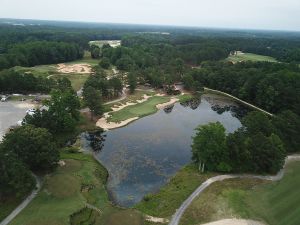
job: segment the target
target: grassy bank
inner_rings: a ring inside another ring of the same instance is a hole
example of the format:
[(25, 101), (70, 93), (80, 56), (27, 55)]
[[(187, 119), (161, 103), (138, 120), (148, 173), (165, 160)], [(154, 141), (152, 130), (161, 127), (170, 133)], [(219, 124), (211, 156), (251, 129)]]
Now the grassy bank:
[[(129, 224), (138, 225), (143, 223), (143, 216), (139, 213), (133, 210), (124, 210), (114, 206), (109, 202), (107, 192), (105, 187), (107, 175), (106, 169), (94, 160), (92, 156), (79, 153), (69, 153), (65, 152), (60, 156), (65, 163), (65, 166), (59, 166), (55, 172), (46, 176), (44, 182), (42, 189), (35, 199), (15, 218), (11, 224), (16, 225), (66, 225), (71, 223), (75, 225), (84, 224), (110, 224), (114, 225)], [(92, 205), (95, 209), (86, 208), (86, 203)], [(123, 218), (122, 221), (117, 219)]]
[(111, 118), (110, 116), (108, 120), (111, 122), (118, 122), (126, 120), (130, 118), (137, 117), (141, 117), (149, 115), (154, 113), (158, 110), (156, 107), (157, 104), (159, 104), (167, 102), (170, 100), (170, 97), (162, 96), (152, 96), (154, 97), (150, 97), (147, 101), (130, 106), (128, 106), (118, 111), (114, 112), (111, 113)]
[(250, 190), (258, 185), (264, 182), (260, 180), (234, 179), (232, 180), (226, 180), (219, 182), (214, 183), (208, 188), (197, 198), (196, 198), (185, 212), (180, 222), (181, 225), (189, 225), (200, 224), (218, 220), (226, 218), (239, 217), (239, 214), (244, 214), (244, 206), (245, 202), (242, 201), (248, 190)]
[(234, 56), (230, 56), (225, 60), (235, 63), (243, 61), (254, 61), (256, 62), (261, 61), (274, 62), (278, 62), (275, 58), (267, 56), (254, 54), (250, 53), (242, 53), (244, 54), (232, 55)]
[(250, 179), (240, 179), (226, 180), (221, 182), (217, 182), (213, 184), (207, 189), (196, 199), (193, 202), (182, 217), (181, 224), (188, 225), (203, 223), (216, 220), (235, 217), (239, 218), (252, 219), (265, 222), (266, 224), (279, 225), (296, 225), (300, 223), (300, 195), (298, 191), (300, 183), (300, 163), (295, 162), (288, 165), (286, 171), (284, 178), (280, 181), (275, 183), (265, 181)]
[(159, 190), (159, 192), (145, 196), (143, 200), (135, 206), (135, 208), (151, 216), (164, 217), (164, 218), (172, 216), (182, 203), (196, 188), (213, 174), (203, 174), (199, 173), (197, 168), (193, 165), (189, 165), (179, 170), (173, 178), (171, 178), (170, 182)]

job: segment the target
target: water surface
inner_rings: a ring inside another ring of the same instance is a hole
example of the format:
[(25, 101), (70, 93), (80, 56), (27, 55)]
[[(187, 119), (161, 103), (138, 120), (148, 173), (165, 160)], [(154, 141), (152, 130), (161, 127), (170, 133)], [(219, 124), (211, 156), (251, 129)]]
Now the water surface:
[[(191, 137), (195, 132), (194, 130), (197, 126), (218, 121), (222, 123), (226, 129), (226, 132), (232, 132), (241, 126), (239, 119), (235, 117), (235, 114), (228, 105), (236, 105), (232, 102), (219, 97), (206, 95), (201, 97), (201, 101), (192, 103), (184, 106), (178, 103), (166, 110), (161, 110), (155, 114), (140, 119), (132, 123), (125, 127), (105, 132), (106, 136), (103, 149), (97, 155), (101, 162), (108, 170), (109, 174), (108, 189), (113, 201), (119, 205), (128, 207), (133, 205), (141, 200), (145, 194), (157, 191), (162, 186), (183, 166), (191, 162), (191, 145), (192, 141)], [(228, 111), (224, 110), (223, 106), (227, 106)]]

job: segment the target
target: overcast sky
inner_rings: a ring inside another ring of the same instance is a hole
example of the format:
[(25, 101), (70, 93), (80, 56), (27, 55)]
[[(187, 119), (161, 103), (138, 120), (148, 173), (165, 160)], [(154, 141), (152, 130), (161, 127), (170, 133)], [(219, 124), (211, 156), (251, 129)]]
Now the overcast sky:
[(176, 25), (207, 27), (232, 28), (274, 29), (277, 30), (296, 30), (300, 31), (300, 0), (105, 0), (6, 0), (0, 0), (0, 18), (14, 18), (37, 19), (82, 21), (124, 23)]

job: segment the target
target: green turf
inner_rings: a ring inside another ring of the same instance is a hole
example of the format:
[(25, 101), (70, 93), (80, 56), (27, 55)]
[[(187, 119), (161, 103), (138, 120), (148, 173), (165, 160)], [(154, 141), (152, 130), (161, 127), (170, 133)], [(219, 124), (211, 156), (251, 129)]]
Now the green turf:
[(170, 100), (170, 97), (162, 96), (152, 96), (154, 97), (150, 97), (147, 101), (130, 106), (128, 106), (118, 111), (114, 112), (111, 113), (111, 118), (110, 116), (108, 120), (114, 122), (118, 122), (123, 121), (130, 118), (137, 117), (141, 117), (149, 115), (154, 113), (158, 110), (156, 107), (157, 104), (159, 104), (167, 102)]
[(239, 217), (243, 214), (245, 218), (249, 215), (247, 211), (245, 211), (245, 202), (246, 190), (253, 188), (260, 184), (264, 183), (264, 181), (251, 179), (233, 179), (214, 183), (202, 193), (199, 197), (195, 199), (185, 212), (180, 222), (181, 225), (191, 225), (205, 223), (222, 219), (226, 218)]
[(261, 218), (269, 224), (280, 225), (296, 225), (300, 224), (300, 194), (299, 190), (300, 182), (300, 162), (294, 162), (287, 166), (286, 174), (282, 180), (278, 182), (267, 185), (265, 185), (258, 189), (250, 192), (246, 200), (250, 208), (251, 217)]
[(190, 207), (186, 211), (181, 221), (181, 224), (188, 225), (208, 222), (226, 218), (235, 217), (262, 221), (266, 224), (279, 225), (296, 225), (300, 224), (300, 194), (298, 190), (300, 185), (300, 162), (295, 162), (288, 165), (283, 179), (277, 182), (271, 182), (249, 179), (236, 179), (217, 182), (213, 184), (201, 194), (198, 198), (194, 200)]
[[(92, 155), (79, 153), (67, 153), (67, 151), (61, 151), (61, 159), (65, 161), (66, 165), (58, 168), (55, 172), (45, 177), (42, 189), (34, 200), (12, 221), (11, 225), (70, 225), (68, 224), (77, 225), (90, 224), (105, 225), (109, 224), (114, 225), (138, 225), (143, 224), (144, 219), (142, 214), (135, 210), (129, 209), (125, 210), (112, 205), (109, 200), (106, 188), (107, 172), (105, 168), (93, 159)], [(85, 208), (87, 202), (102, 212)]]
[(143, 200), (134, 207), (149, 215), (160, 217), (169, 217), (174, 214), (176, 210), (182, 203), (196, 188), (213, 174), (203, 174), (199, 173), (198, 169), (193, 165), (188, 165), (183, 168), (179, 171), (176, 174), (170, 181), (169, 183), (160, 189), (158, 193), (152, 194), (147, 195)]
[[(84, 207), (86, 201), (99, 207), (105, 207), (108, 202), (108, 197), (104, 185), (106, 181), (104, 177), (106, 177), (106, 170), (102, 167), (89, 155), (75, 154), (70, 154), (70, 158), (74, 155), (78, 156), (77, 160), (71, 159), (65, 159), (66, 165), (57, 169), (53, 174), (46, 176), (42, 189), (38, 195), (29, 206), (20, 213), (12, 223), (13, 224), (31, 225), (40, 224), (68, 224), (69, 218), (70, 215)], [(94, 188), (87, 192), (82, 191), (82, 187), (89, 185)], [(68, 157), (68, 155), (64, 155), (63, 158)]]
[(225, 60), (230, 61), (236, 63), (236, 62), (247, 61), (262, 61), (273, 62), (277, 62), (277, 60), (275, 58), (267, 56), (260, 55), (249, 53), (243, 53), (245, 54), (240, 54), (232, 56), (230, 56)]
[(57, 79), (65, 77), (69, 79), (74, 90), (76, 91), (80, 90), (83, 86), (89, 75), (90, 74), (79, 74), (71, 73), (69, 74), (55, 74), (51, 76), (51, 78), (56, 79)]

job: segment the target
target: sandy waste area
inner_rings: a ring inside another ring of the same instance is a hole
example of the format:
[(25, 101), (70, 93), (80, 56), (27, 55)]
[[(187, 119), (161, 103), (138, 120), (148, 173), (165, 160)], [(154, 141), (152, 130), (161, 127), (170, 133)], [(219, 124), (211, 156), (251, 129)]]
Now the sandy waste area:
[(90, 74), (92, 71), (91, 66), (88, 64), (83, 63), (81, 64), (73, 64), (69, 65), (65, 64), (58, 64), (57, 67), (57, 71), (63, 73), (73, 73), (86, 74)]

